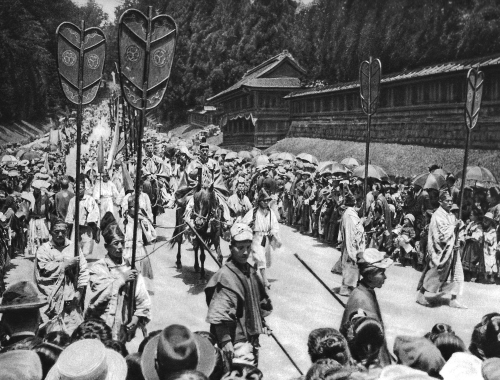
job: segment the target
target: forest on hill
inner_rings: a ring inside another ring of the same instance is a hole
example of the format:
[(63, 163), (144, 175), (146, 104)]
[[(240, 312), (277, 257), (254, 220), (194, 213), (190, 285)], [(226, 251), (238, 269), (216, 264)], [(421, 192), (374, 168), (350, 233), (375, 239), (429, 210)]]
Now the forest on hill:
[(156, 14), (167, 13), (176, 20), (179, 31), (173, 69), (166, 97), (157, 111), (159, 118), (173, 124), (185, 120), (187, 110), (236, 82), (250, 68), (287, 49), (307, 71), (309, 80), (318, 80), (329, 84), (357, 79), (359, 63), (370, 56), (381, 59), (384, 74), (451, 60), (489, 55), (500, 51), (500, 0), (315, 0), (307, 6), (291, 0), (126, 0), (116, 10), (116, 21), (111, 23), (101, 7), (91, 0), (83, 7), (76, 6), (69, 0), (0, 0), (0, 120), (43, 118), (64, 103), (57, 79), (55, 56), (56, 48), (55, 31), (60, 22), (85, 20), (88, 26), (102, 26), (108, 38), (106, 71), (111, 72), (117, 59), (117, 26), (119, 17), (124, 10), (133, 7), (145, 12), (150, 4)]

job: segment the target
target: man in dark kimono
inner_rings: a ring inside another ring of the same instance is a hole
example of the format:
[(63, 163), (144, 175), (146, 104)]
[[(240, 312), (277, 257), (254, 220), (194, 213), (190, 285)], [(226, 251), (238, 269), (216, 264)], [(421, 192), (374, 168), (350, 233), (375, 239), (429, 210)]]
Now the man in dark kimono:
[[(368, 248), (362, 253), (358, 254), (357, 264), (362, 277), (357, 286), (351, 294), (347, 302), (342, 319), (339, 331), (348, 339), (348, 335), (349, 327), (354, 323), (354, 319), (359, 315), (361, 310), (364, 315), (374, 319), (384, 326), (380, 309), (374, 289), (382, 287), (386, 279), (385, 270), (394, 263), (392, 260), (385, 257), (384, 253), (373, 248)], [(378, 354), (378, 362), (383, 367), (391, 364), (390, 355), (385, 341)]]
[(216, 337), (218, 344), (222, 349), (229, 361), (249, 364), (258, 366), (259, 335), (266, 332), (266, 326), (263, 318), (270, 314), (272, 306), (262, 281), (255, 270), (247, 263), (253, 238), (253, 232), (248, 225), (241, 223), (235, 223), (231, 229), (231, 255), (227, 263), (216, 273), (212, 276), (205, 289), (206, 298), (209, 309), (206, 320), (211, 326), (210, 330)]

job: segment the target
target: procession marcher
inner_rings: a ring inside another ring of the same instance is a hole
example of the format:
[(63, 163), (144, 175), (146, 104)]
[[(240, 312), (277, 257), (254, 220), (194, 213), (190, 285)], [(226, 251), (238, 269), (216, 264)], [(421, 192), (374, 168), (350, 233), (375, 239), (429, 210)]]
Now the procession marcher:
[[(154, 217), (150, 199), (148, 195), (144, 191), (144, 183), (141, 179), (139, 186), (139, 209), (143, 210), (149, 220), (153, 221)], [(135, 199), (133, 190), (128, 191), (122, 199), (121, 207), (122, 213), (125, 213), (128, 208), (129, 203), (130, 199)]]
[(46, 332), (57, 331), (63, 331), (70, 335), (83, 320), (81, 305), (89, 279), (89, 273), (86, 260), (81, 251), (78, 257), (74, 257), (74, 247), (73, 242), (67, 239), (67, 224), (61, 219), (53, 221), (51, 228), (51, 240), (43, 244), (38, 250), (35, 265), (35, 275), (39, 291), (47, 298), (48, 307), (45, 311), (46, 316), (50, 319), (50, 327)]
[(8, 350), (10, 346), (21, 342), (32, 343), (36, 343), (36, 336), (41, 321), (40, 308), (46, 305), (47, 301), (41, 296), (37, 290), (36, 285), (29, 281), (18, 281), (7, 287), (2, 296), (2, 300), (0, 304), (0, 311), (2, 317), (0, 322), (5, 333), (9, 338), (0, 342), (1, 348), (1, 352)]
[[(80, 184), (79, 221), (79, 238), (80, 247), (85, 257), (91, 255), (93, 251), (94, 242), (99, 240), (98, 224), (100, 220), (100, 216), (99, 207), (94, 198), (86, 193), (84, 177), (83, 176)], [(70, 201), (65, 221), (69, 226), (69, 233), (72, 241), (75, 241), (75, 228), (73, 228), (75, 215), (75, 196)]]
[(112, 212), (116, 219), (117, 213), (115, 209), (115, 204), (119, 204), (120, 199), (120, 195), (117, 189), (115, 184), (111, 181), (108, 172), (101, 173), (101, 179), (97, 179), (94, 185), (93, 192), (93, 197), (96, 201), (99, 206), (100, 215), (105, 215), (106, 212)]
[[(385, 270), (393, 264), (392, 260), (385, 257), (384, 253), (373, 248), (369, 248), (357, 254), (357, 264), (362, 278), (350, 295), (345, 308), (339, 331), (349, 340), (349, 330), (355, 323), (352, 317), (360, 317), (360, 313), (367, 317), (374, 319), (384, 326), (381, 312), (374, 289), (382, 287), (386, 279)], [(384, 335), (384, 343), (378, 353), (378, 363), (383, 367), (391, 364), (391, 360)]]
[(246, 182), (243, 177), (239, 177), (238, 179), (236, 192), (228, 198), (228, 205), (231, 211), (231, 216), (236, 219), (240, 219), (244, 217), (247, 212), (252, 208), (252, 204), (248, 198), (245, 194), (246, 186)]
[[(154, 278), (150, 257), (149, 257), (145, 248), (145, 244), (151, 244), (156, 240), (157, 235), (152, 223), (142, 210), (139, 210), (137, 230), (136, 253), (136, 267), (138, 267), (140, 272), (145, 279), (153, 280)], [(128, 210), (125, 212), (123, 222), (123, 229), (125, 237), (125, 243), (123, 253), (123, 259), (131, 262), (132, 257), (133, 239), (133, 232), (135, 208), (135, 200), (133, 196), (128, 199)], [(153, 287), (152, 283), (146, 282), (149, 291), (153, 292)]]
[(466, 308), (466, 306), (460, 303), (457, 298), (462, 294), (464, 277), (461, 258), (455, 256), (459, 256), (459, 247), (455, 247), (456, 241), (456, 232), (457, 226), (464, 223), (456, 219), (450, 212), (452, 204), (452, 198), (447, 189), (440, 192), (440, 207), (433, 213), (429, 227), (429, 233), (427, 250), (428, 252), (428, 259), (423, 273), (418, 285), (417, 303), (426, 306), (430, 305), (425, 296), (426, 291), (433, 293), (451, 294), (451, 299), (449, 306), (455, 308)]
[(272, 263), (272, 252), (281, 247), (281, 240), (279, 236), (279, 223), (276, 216), (269, 206), (271, 198), (265, 189), (260, 189), (258, 197), (258, 206), (248, 211), (242, 222), (250, 226), (254, 233), (253, 238), (251, 259), (255, 264), (256, 268), (260, 271), (265, 287), (270, 288), (270, 284), (267, 278), (266, 269), (270, 267)]
[(259, 335), (266, 332), (264, 318), (272, 312), (272, 304), (266, 292), (264, 285), (253, 267), (247, 263), (250, 253), (254, 238), (254, 233), (248, 225), (241, 223), (235, 223), (231, 228), (230, 258), (222, 268), (212, 276), (205, 289), (208, 311), (206, 320), (211, 326), (210, 331), (215, 335), (219, 347), (221, 347), (228, 360), (233, 363), (246, 363), (257, 367), (259, 356)]
[(341, 207), (345, 209), (342, 216), (339, 237), (342, 243), (340, 260), (342, 271), (342, 286), (338, 289), (333, 289), (340, 295), (345, 296), (349, 296), (358, 283), (359, 277), (359, 270), (357, 264), (357, 255), (365, 251), (365, 233), (362, 221), (354, 208), (355, 204), (355, 198), (349, 190), (344, 196), (344, 203)]
[(50, 202), (50, 198), (46, 191), (50, 187), (50, 183), (42, 180), (33, 181), (33, 195), (35, 199), (33, 210), (31, 210), (29, 220), (28, 241), (28, 245), (27, 247), (29, 255), (36, 255), (37, 248), (49, 239), (49, 232), (48, 227), (50, 211), (51, 206)]
[(69, 190), (69, 181), (67, 178), (63, 178), (60, 183), (61, 189), (55, 196), (55, 209), (57, 217), (65, 220), (67, 215), (70, 200), (74, 197), (74, 193)]
[[(112, 214), (109, 212), (102, 218), (101, 229), (107, 253), (105, 257), (95, 262), (90, 269), (90, 278), (91, 298), (86, 313), (86, 318), (101, 318), (112, 328), (112, 338), (123, 342), (130, 340), (135, 334), (136, 329), (140, 327), (144, 331), (146, 324), (151, 320), (151, 301), (142, 275), (135, 269), (131, 269), (129, 261), (123, 258), (124, 236)], [(135, 294), (135, 308), (132, 319), (128, 322), (129, 290), (132, 281), (136, 281)]]

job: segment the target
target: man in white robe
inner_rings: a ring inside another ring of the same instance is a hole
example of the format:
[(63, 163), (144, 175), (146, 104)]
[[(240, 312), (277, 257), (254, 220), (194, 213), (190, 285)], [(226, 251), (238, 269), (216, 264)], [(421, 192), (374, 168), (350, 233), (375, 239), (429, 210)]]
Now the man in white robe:
[(120, 195), (117, 189), (115, 184), (110, 180), (109, 174), (106, 172), (102, 174), (102, 179), (98, 179), (94, 185), (93, 196), (99, 206), (100, 210), (100, 215), (105, 215), (105, 213), (109, 211), (112, 212), (116, 219), (117, 215), (115, 209), (115, 205), (120, 199)]
[(464, 223), (460, 220), (457, 220), (450, 210), (453, 203), (452, 198), (448, 190), (443, 190), (440, 195), (440, 206), (433, 214), (429, 226), (428, 242), (427, 247), (428, 261), (421, 278), (418, 287), (418, 293), (416, 302), (424, 306), (431, 306), (425, 297), (425, 292), (445, 294), (451, 294), (451, 300), (448, 306), (456, 308), (468, 308), (457, 301), (457, 297), (461, 292), (461, 281), (463, 284), (463, 270), (457, 245), (456, 233), (457, 225)]
[(236, 192), (228, 198), (228, 205), (231, 210), (231, 213), (234, 218), (242, 218), (252, 207), (252, 205), (245, 193), (246, 186), (245, 179), (240, 177), (236, 180), (238, 181), (237, 186)]

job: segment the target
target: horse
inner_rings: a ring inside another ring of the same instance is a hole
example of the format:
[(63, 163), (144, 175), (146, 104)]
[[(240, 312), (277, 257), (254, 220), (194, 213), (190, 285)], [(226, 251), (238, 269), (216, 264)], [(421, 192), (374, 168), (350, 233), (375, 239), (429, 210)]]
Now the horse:
[[(222, 231), (222, 225), (221, 221), (222, 213), (217, 198), (213, 189), (200, 188), (193, 196), (193, 212), (194, 220), (193, 227), (199, 236), (196, 236), (192, 242), (195, 255), (195, 264), (194, 266), (195, 272), (200, 272), (201, 279), (205, 277), (204, 263), (206, 258), (205, 251), (205, 246), (199, 237), (202, 238), (208, 248), (213, 245), (217, 254), (217, 259), (221, 266), (223, 259), (220, 246), (220, 239)], [(198, 261), (198, 249), (200, 252), (201, 271)]]
[(167, 202), (164, 192), (167, 192), (169, 185), (166, 180), (159, 176), (155, 178), (151, 176), (145, 176), (143, 184), (143, 192), (148, 195), (150, 200), (153, 214), (153, 224), (156, 224), (156, 219), (159, 214), (163, 213)]

